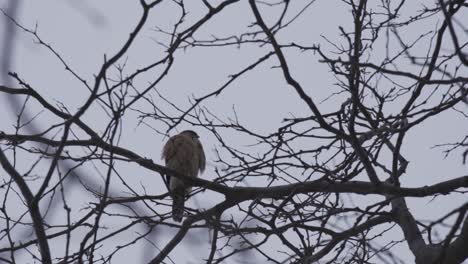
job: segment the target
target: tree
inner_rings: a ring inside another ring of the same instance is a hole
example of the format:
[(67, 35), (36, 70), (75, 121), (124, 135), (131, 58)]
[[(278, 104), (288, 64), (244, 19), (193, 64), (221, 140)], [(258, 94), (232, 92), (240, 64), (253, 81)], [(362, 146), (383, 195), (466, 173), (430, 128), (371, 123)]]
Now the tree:
[[(26, 69), (3, 69), (9, 76), (0, 87), (0, 91), (12, 105), (10, 112), (2, 118), (0, 137), (1, 201), (0, 259), (7, 263), (126, 263), (138, 253), (142, 255), (142, 262), (165, 263), (461, 263), (468, 258), (467, 175), (465, 175), (468, 138), (466, 134), (468, 66), (467, 2), (458, 0), (416, 1), (314, 1), (244, 1), (234, 0), (212, 1), (142, 1), (138, 3), (139, 18), (118, 49), (106, 52), (94, 74), (83, 74), (86, 70), (70, 62), (89, 52), (84, 48), (62, 55), (60, 43), (53, 45), (41, 35), (41, 24), (30, 27), (9, 10), (3, 10), (6, 25), (33, 39), (64, 71), (41, 65), (39, 78), (27, 78)], [(163, 166), (159, 159), (161, 148), (167, 137), (186, 128), (196, 130), (205, 146), (210, 166), (202, 177), (197, 179), (178, 174)], [(163, 176), (169, 173), (193, 186), (182, 224), (172, 222), (171, 201)], [(429, 163), (429, 146), (437, 153), (438, 163)], [(414, 213), (426, 206), (431, 217), (426, 219)], [(60, 88), (53, 87), (57, 76), (66, 76)]]

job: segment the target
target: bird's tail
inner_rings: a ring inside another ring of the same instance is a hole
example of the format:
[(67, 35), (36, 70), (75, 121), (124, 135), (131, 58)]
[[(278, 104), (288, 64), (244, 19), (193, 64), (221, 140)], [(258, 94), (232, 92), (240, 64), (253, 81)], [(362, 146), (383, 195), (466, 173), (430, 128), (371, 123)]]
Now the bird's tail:
[(177, 222), (181, 222), (183, 216), (184, 208), (184, 198), (185, 193), (184, 189), (180, 189), (178, 188), (172, 191), (173, 204), (172, 205), (172, 215), (173, 219)]

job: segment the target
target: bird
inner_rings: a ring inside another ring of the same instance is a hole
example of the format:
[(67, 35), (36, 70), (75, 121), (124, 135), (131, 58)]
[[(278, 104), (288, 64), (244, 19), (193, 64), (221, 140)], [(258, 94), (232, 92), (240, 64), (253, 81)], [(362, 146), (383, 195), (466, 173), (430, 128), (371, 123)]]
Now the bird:
[[(206, 160), (205, 154), (197, 133), (191, 130), (185, 130), (178, 134), (171, 137), (164, 146), (162, 152), (162, 157), (165, 161), (166, 167), (182, 175), (190, 177), (196, 177), (205, 170)], [(191, 187), (186, 185), (183, 180), (173, 177), (169, 174), (166, 174), (166, 178), (170, 194), (173, 200), (172, 207), (172, 218), (177, 222), (181, 222), (184, 210), (185, 196), (191, 191)]]

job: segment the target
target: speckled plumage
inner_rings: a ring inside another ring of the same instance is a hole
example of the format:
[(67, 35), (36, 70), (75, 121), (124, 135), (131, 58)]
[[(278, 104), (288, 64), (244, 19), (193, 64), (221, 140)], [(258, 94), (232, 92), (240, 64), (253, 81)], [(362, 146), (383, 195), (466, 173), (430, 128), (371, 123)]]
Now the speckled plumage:
[[(165, 161), (167, 168), (174, 170), (179, 173), (191, 177), (197, 177), (199, 172), (203, 172), (205, 168), (205, 154), (201, 143), (198, 138), (198, 136), (194, 131), (186, 130), (170, 138), (163, 148), (162, 157)], [(191, 188), (186, 186), (182, 180), (169, 176), (168, 174), (169, 188), (173, 199), (172, 214), (174, 220), (180, 222), (182, 219), (184, 208), (185, 195), (191, 191)]]

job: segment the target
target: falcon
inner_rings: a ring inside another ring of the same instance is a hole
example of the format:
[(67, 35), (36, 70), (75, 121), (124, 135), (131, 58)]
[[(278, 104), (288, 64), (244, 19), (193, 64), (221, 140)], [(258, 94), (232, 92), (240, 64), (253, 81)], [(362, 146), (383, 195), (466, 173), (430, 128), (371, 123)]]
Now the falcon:
[[(182, 175), (190, 177), (197, 177), (199, 173), (204, 172), (206, 160), (203, 147), (196, 132), (190, 130), (186, 130), (170, 138), (163, 148), (162, 157), (165, 161), (166, 167), (173, 170)], [(166, 174), (169, 190), (173, 200), (172, 209), (172, 216), (175, 221), (180, 222), (182, 219), (184, 210), (185, 196), (191, 191), (191, 187), (186, 185), (182, 180), (172, 177)]]

